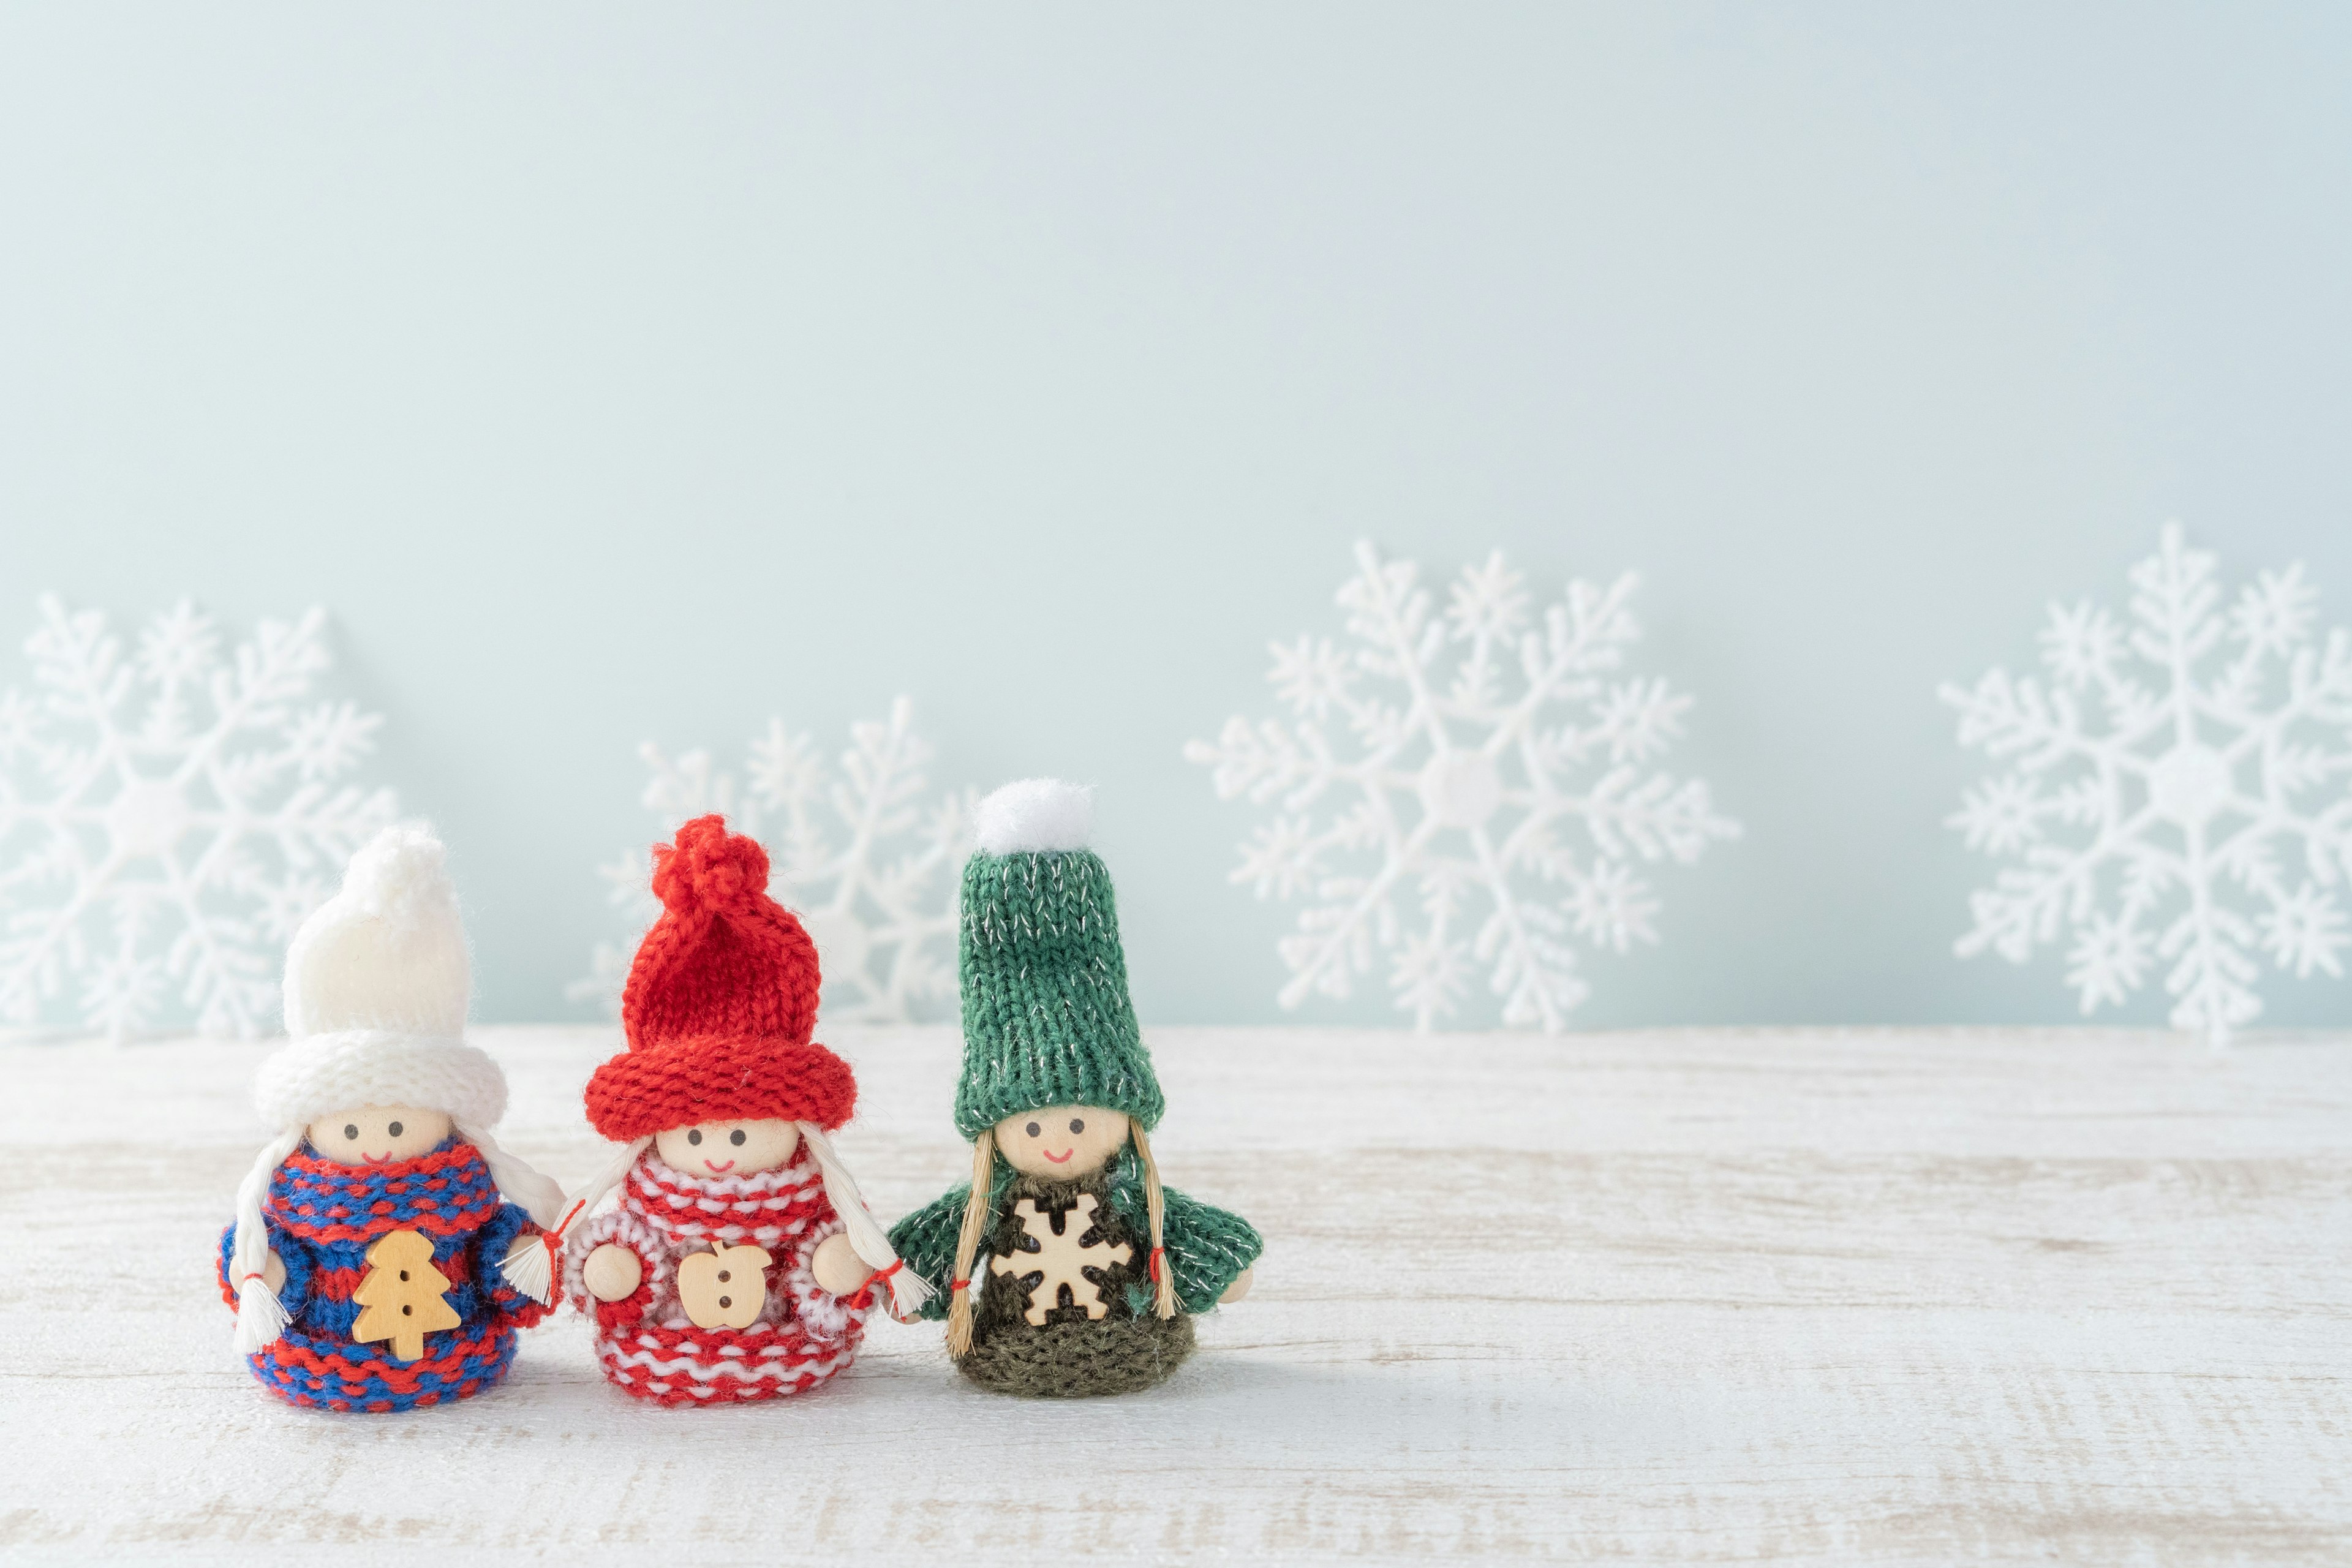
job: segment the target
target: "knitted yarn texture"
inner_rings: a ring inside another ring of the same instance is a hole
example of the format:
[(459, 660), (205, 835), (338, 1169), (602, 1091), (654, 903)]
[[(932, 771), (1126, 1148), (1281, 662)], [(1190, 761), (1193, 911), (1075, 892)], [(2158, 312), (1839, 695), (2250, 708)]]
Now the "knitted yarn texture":
[(257, 1075), (254, 1095), (257, 1108), (268, 1126), (296, 1129), (330, 1111), (369, 1106), (409, 1105), (438, 1110), (468, 1125), (493, 1126), (502, 1116), (509, 1092), (501, 1071), (485, 1051), (458, 1038), (425, 1038), (389, 1031), (352, 1030), (295, 1041), (264, 1061)]
[(847, 1121), (855, 1104), (856, 1085), (846, 1062), (811, 1038), (821, 984), (816, 948), (796, 918), (766, 894), (770, 861), (756, 839), (729, 832), (715, 814), (684, 824), (672, 845), (656, 847), (653, 888), (665, 910), (639, 944), (624, 994), (623, 1020), (629, 1048), (597, 1068), (585, 1095), (590, 1121), (604, 1138), (623, 1143), (666, 1130), (730, 1118), (804, 1120), (830, 1131)]
[[(844, 1229), (815, 1160), (807, 1152), (785, 1167), (742, 1175), (698, 1178), (673, 1168), (649, 1150), (629, 1169), (618, 1206), (587, 1223), (572, 1254), (569, 1279), (575, 1299), (593, 1318), (598, 1364), (608, 1381), (636, 1397), (670, 1406), (772, 1398), (806, 1391), (854, 1361), (874, 1301), (870, 1291), (837, 1298), (816, 1284), (811, 1260), (819, 1243)], [(765, 1249), (775, 1261), (762, 1273), (763, 1305), (753, 1325), (741, 1329), (697, 1327), (686, 1314), (678, 1292), (679, 1262), (689, 1254), (745, 1244)], [(603, 1303), (585, 1291), (580, 1274), (587, 1253), (606, 1244), (621, 1246), (636, 1258), (642, 1273), (637, 1291), (622, 1300)]]
[(386, 827), (352, 857), (339, 891), (305, 920), (289, 945), (284, 979), (284, 1011), (290, 1041), (264, 1063), (256, 1081), (256, 1109), (271, 1129), (296, 1129), (324, 1112), (358, 1106), (406, 1104), (436, 1109), (473, 1125), (494, 1126), (506, 1108), (504, 1076), (487, 1054), (462, 1040), (471, 986), (467, 942), (442, 844), (421, 825), (398, 824)]
[[(988, 1244), (973, 1270), (971, 1289), (979, 1291), (972, 1351), (956, 1364), (972, 1381), (1000, 1392), (1056, 1397), (1118, 1394), (1150, 1386), (1172, 1373), (1194, 1343), (1189, 1315), (1213, 1310), (1221, 1294), (1256, 1259), (1264, 1246), (1258, 1233), (1240, 1217), (1164, 1187), (1163, 1244), (1180, 1310), (1172, 1320), (1156, 1318), (1149, 1273), (1148, 1201), (1140, 1160), (1129, 1147), (1096, 1173), (1070, 1183), (1024, 1176), (998, 1161), (992, 1184)], [(1043, 1328), (1025, 1321), (1026, 1273), (993, 1270), (992, 1258), (1021, 1259), (1023, 1226), (1014, 1212), (1024, 1196), (1053, 1211), (1068, 1211), (1083, 1193), (1097, 1197), (1097, 1224), (1106, 1242), (1132, 1247), (1129, 1260), (1094, 1272), (1109, 1314), (1091, 1321), (1076, 1304), (1050, 1310)], [(961, 1185), (894, 1226), (890, 1238), (906, 1265), (938, 1289), (921, 1314), (936, 1320), (948, 1315), (957, 1238), (970, 1189)]]
[[(596, 1068), (583, 1098), (592, 1125), (625, 1149), (590, 1185), (571, 1198), (562, 1225), (593, 1211), (607, 1191), (634, 1170), (644, 1143), (663, 1131), (728, 1120), (784, 1120), (799, 1123), (805, 1163), (813, 1163), (828, 1212), (840, 1218), (856, 1258), (885, 1277), (895, 1310), (910, 1315), (920, 1304), (921, 1286), (902, 1269), (826, 1136), (854, 1113), (856, 1089), (849, 1065), (811, 1037), (821, 984), (816, 950), (798, 921), (766, 893), (770, 860), (754, 838), (730, 833), (714, 814), (684, 824), (672, 845), (656, 847), (653, 889), (665, 909), (635, 956), (623, 1002), (628, 1047)], [(698, 1350), (667, 1344), (638, 1347), (651, 1361), (627, 1363), (633, 1376), (662, 1381), (671, 1367), (694, 1367)], [(855, 1355), (855, 1339), (815, 1375), (826, 1375)], [(801, 1357), (778, 1369), (798, 1381), (813, 1363)], [(799, 1357), (797, 1349), (766, 1344), (760, 1354)], [(725, 1397), (763, 1397), (773, 1389), (753, 1389)], [(649, 1326), (642, 1333), (657, 1337), (671, 1331)]]
[[(1010, 1268), (989, 1268), (976, 1312), (972, 1349), (955, 1364), (965, 1378), (998, 1392), (1041, 1397), (1076, 1397), (1139, 1392), (1166, 1379), (1194, 1347), (1191, 1319), (1181, 1312), (1164, 1321), (1151, 1312), (1148, 1231), (1128, 1226), (1114, 1206), (1100, 1203), (1107, 1185), (1099, 1173), (1072, 1183), (1022, 1176), (1011, 1187), (1012, 1206), (999, 1208), (989, 1251)], [(1027, 1226), (1013, 1212), (1024, 1198), (1067, 1227), (1085, 1223), (1075, 1205), (1088, 1194), (1097, 1197), (1093, 1226), (1079, 1239), (1096, 1244), (1095, 1250), (1124, 1247), (1124, 1258), (1083, 1271), (1107, 1314), (1091, 1319), (1077, 1289), (1066, 1287), (1049, 1302), (1037, 1302), (1031, 1290), (1036, 1276), (1026, 1268)], [(1045, 1307), (1042, 1327), (1027, 1321), (1032, 1306)], [(1073, 1298), (1068, 1305), (1056, 1304), (1064, 1290)]]
[[(499, 1266), (519, 1239), (537, 1233), (526, 1213), (502, 1200), (489, 1169), (475, 1147), (452, 1139), (428, 1156), (376, 1166), (355, 1168), (298, 1152), (277, 1167), (263, 1210), (268, 1243), (284, 1263), (287, 1277), (277, 1296), (291, 1317), (287, 1328), (247, 1360), (265, 1389), (291, 1404), (343, 1411), (389, 1412), (431, 1405), (481, 1392), (504, 1377), (514, 1357), (517, 1329), (537, 1323), (549, 1310), (508, 1284)], [(456, 1328), (425, 1334), (423, 1357), (402, 1363), (384, 1343), (355, 1343), (351, 1337), (361, 1309), (353, 1298), (367, 1272), (367, 1251), (382, 1237), (402, 1228), (420, 1233), (433, 1245), (433, 1266), (453, 1282), (446, 1299), (459, 1319)], [(240, 1299), (231, 1278), (236, 1226), (221, 1237), (219, 1280), (224, 1300), (235, 1307)]]
[[(502, 1193), (540, 1220), (551, 1221), (563, 1198), (554, 1183), (500, 1147), (489, 1131), (507, 1105), (507, 1083), (494, 1060), (462, 1038), (471, 990), (467, 945), (442, 845), (426, 826), (399, 823), (385, 828), (352, 858), (338, 892), (306, 918), (289, 947), (284, 981), (285, 1012), (291, 1040), (264, 1063), (256, 1079), (256, 1107), (273, 1131), (238, 1191), (230, 1278), (242, 1297), (235, 1343), (248, 1354), (263, 1349), (287, 1326), (290, 1307), (264, 1285), (264, 1211), (284, 1159), (299, 1150), (305, 1124), (329, 1111), (371, 1106), (412, 1106), (446, 1112)], [(503, 1262), (530, 1294), (545, 1295), (547, 1248), (528, 1244)]]
[(965, 1050), (955, 1101), (956, 1126), (968, 1140), (1004, 1118), (1050, 1105), (1076, 1104), (1119, 1110), (1150, 1131), (1163, 1114), (1164, 1098), (1143, 1044), (1131, 1001), (1109, 872), (1093, 850), (1082, 848), (973, 855), (962, 879), (959, 960)]
[[(1140, 1163), (1130, 1148), (1089, 1176), (1068, 1182), (1025, 1176), (999, 1163), (992, 1190), (989, 1239), (970, 1288), (979, 1291), (972, 1351), (956, 1363), (967, 1378), (999, 1392), (1055, 1397), (1119, 1394), (1147, 1388), (1170, 1374), (1193, 1347), (1190, 1314), (1213, 1310), (1220, 1295), (1257, 1257), (1263, 1245), (1256, 1232), (1238, 1216), (1163, 1188), (1166, 1261), (1174, 1270), (1180, 1312), (1164, 1321), (1153, 1315), (1146, 1197)], [(1095, 1219), (1102, 1242), (1130, 1247), (1129, 1259), (1089, 1270), (1109, 1311), (1091, 1320), (1080, 1303), (1051, 1307), (1042, 1328), (1025, 1321), (1030, 1275), (1021, 1269), (1024, 1226), (1014, 1211), (1024, 1197), (1045, 1209), (1066, 1214), (1088, 1193), (1097, 1199)], [(892, 1241), (908, 1265), (940, 1288), (923, 1315), (945, 1317), (956, 1243), (969, 1187), (958, 1187), (893, 1227)], [(990, 1266), (992, 1258), (1010, 1258), (1013, 1268), (1000, 1272)]]

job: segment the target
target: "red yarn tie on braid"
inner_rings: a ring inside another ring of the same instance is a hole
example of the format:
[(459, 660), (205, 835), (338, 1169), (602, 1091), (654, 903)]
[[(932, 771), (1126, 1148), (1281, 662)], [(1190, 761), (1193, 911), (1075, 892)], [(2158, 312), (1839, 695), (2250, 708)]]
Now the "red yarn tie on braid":
[(1153, 1247), (1150, 1252), (1149, 1266), (1149, 1277), (1155, 1284), (1160, 1279), (1164, 1265), (1164, 1247)]
[(887, 1280), (903, 1267), (903, 1259), (895, 1259), (887, 1268), (873, 1273), (849, 1300), (850, 1307), (862, 1310), (870, 1305), (873, 1290), (877, 1284), (887, 1287)]

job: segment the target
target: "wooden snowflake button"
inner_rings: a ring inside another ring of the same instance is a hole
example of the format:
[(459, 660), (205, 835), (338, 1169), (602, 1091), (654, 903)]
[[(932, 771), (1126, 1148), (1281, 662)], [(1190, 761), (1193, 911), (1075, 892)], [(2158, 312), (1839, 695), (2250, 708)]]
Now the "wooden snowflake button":
[(1044, 1326), (1048, 1313), (1058, 1306), (1061, 1286), (1070, 1286), (1073, 1303), (1082, 1307), (1091, 1321), (1107, 1316), (1109, 1309), (1097, 1284), (1085, 1276), (1085, 1268), (1105, 1268), (1131, 1260), (1132, 1247), (1125, 1243), (1113, 1245), (1098, 1235), (1091, 1243), (1081, 1244), (1081, 1238), (1095, 1228), (1096, 1197), (1082, 1194), (1070, 1210), (1051, 1216), (1040, 1211), (1033, 1199), (1021, 1198), (1014, 1210), (1027, 1238), (1037, 1244), (1038, 1251), (998, 1256), (991, 1260), (991, 1272), (1021, 1277), (1042, 1270), (1042, 1279), (1026, 1292), (1024, 1320), (1034, 1326)]

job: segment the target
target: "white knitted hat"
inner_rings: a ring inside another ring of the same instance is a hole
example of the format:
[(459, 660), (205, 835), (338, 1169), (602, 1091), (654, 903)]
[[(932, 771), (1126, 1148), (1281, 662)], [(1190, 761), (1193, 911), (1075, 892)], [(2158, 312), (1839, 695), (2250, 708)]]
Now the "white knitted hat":
[(384, 828), (352, 858), (340, 891), (306, 919), (289, 947), (284, 984), (284, 1014), (291, 1041), (264, 1062), (256, 1081), (256, 1109), (275, 1133), (240, 1190), (234, 1265), (241, 1293), (238, 1347), (251, 1352), (272, 1339), (286, 1321), (283, 1309), (258, 1280), (268, 1247), (261, 1206), (276, 1167), (300, 1146), (307, 1124), (328, 1111), (372, 1106), (405, 1106), (446, 1112), (459, 1136), (478, 1148), (501, 1192), (545, 1226), (562, 1208), (562, 1194), (555, 1184), (503, 1151), (488, 1133), (507, 1106), (507, 1085), (495, 1061), (462, 1038), (471, 987), (467, 943), (440, 841), (423, 825), (399, 824)]
[(295, 1130), (329, 1110), (370, 1105), (404, 1105), (440, 1110), (472, 1125), (493, 1125), (504, 1112), (507, 1093), (503, 1074), (486, 1053), (462, 1040), (471, 984), (467, 942), (442, 844), (420, 825), (399, 824), (384, 828), (352, 858), (340, 891), (310, 914), (293, 938), (286, 961), (283, 1015), (292, 1041), (265, 1063), (256, 1083), (256, 1107), (266, 1123), (280, 1131)]

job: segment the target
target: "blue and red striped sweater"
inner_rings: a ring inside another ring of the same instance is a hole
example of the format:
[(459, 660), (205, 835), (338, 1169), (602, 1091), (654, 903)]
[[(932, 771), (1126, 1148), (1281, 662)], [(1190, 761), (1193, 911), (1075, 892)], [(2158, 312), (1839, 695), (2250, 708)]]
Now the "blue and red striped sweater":
[[(291, 1321), (280, 1337), (247, 1359), (265, 1388), (293, 1404), (340, 1410), (403, 1411), (469, 1395), (498, 1384), (512, 1363), (517, 1329), (535, 1323), (550, 1310), (509, 1286), (499, 1267), (519, 1238), (538, 1232), (522, 1209), (503, 1200), (476, 1147), (452, 1139), (420, 1159), (373, 1166), (352, 1166), (297, 1152), (276, 1171), (264, 1208), (268, 1241), (287, 1269), (278, 1296)], [(445, 1299), (460, 1319), (457, 1327), (425, 1335), (425, 1353), (415, 1362), (400, 1362), (387, 1341), (356, 1344), (350, 1337), (361, 1306), (352, 1299), (367, 1271), (366, 1252), (383, 1236), (405, 1227), (433, 1242), (433, 1266), (453, 1283)], [(235, 1233), (232, 1226), (221, 1239), (219, 1276), (224, 1300), (236, 1305), (227, 1275)]]

